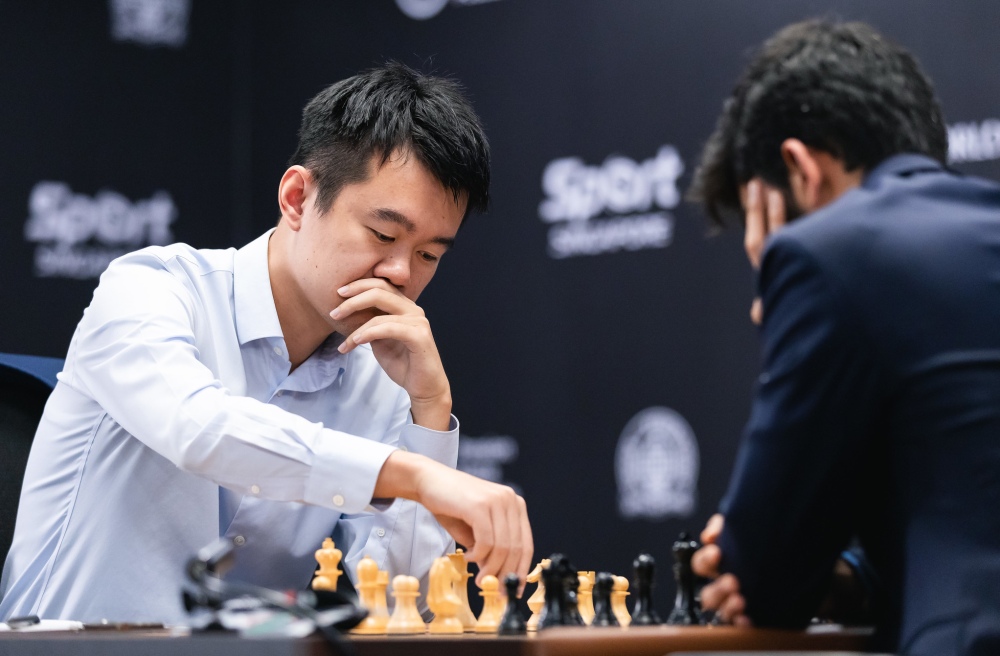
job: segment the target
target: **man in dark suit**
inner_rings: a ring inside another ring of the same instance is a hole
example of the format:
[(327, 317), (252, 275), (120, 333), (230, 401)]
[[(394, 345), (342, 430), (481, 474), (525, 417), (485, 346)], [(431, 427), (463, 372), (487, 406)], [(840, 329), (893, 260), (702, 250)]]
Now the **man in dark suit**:
[(815, 615), (828, 592), (839, 556), (853, 538), (863, 547), (866, 562), (855, 568), (870, 592), (882, 591), (872, 603), (881, 648), (912, 654), (1000, 654), (1000, 186), (946, 170), (946, 129), (930, 84), (911, 55), (864, 24), (814, 21), (788, 26), (766, 42), (739, 81), (704, 152), (693, 190), (717, 221), (732, 212), (745, 217), (747, 251), (759, 274), (763, 371), (726, 499), (702, 536), (706, 546), (695, 555), (695, 570), (716, 580), (702, 591), (703, 603), (728, 621), (769, 626), (803, 626)]

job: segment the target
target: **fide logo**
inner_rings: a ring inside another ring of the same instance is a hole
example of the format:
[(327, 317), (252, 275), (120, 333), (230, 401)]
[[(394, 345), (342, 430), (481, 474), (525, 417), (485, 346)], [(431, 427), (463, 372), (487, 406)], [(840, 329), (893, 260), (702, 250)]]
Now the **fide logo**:
[(426, 20), (432, 18), (438, 14), (450, 3), (456, 5), (465, 6), (481, 4), (498, 0), (396, 0), (396, 4), (405, 15), (416, 20)]
[(615, 463), (618, 490), (619, 512), (626, 519), (638, 518), (660, 520), (670, 517), (688, 517), (695, 511), (699, 468), (699, 451), (693, 431), (684, 418), (674, 410), (663, 407), (651, 407), (640, 412), (625, 426), (617, 445)]

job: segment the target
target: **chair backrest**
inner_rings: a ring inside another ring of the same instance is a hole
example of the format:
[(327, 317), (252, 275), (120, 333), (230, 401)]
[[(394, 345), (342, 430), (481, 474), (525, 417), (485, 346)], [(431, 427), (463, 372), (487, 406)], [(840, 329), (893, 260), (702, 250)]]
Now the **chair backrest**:
[(56, 382), (55, 375), (62, 369), (63, 359), (0, 353), (0, 461), (2, 468), (0, 479), (0, 557), (5, 558), (12, 540), (18, 504), (27, 460), (33, 438), (46, 401)]

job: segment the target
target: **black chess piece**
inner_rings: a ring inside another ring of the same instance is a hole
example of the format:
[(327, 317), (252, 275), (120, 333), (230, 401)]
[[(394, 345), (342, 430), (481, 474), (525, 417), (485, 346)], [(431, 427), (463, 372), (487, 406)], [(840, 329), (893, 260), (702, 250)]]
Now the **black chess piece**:
[(518, 608), (517, 601), (518, 588), (520, 584), (520, 578), (515, 574), (511, 573), (506, 576), (504, 583), (507, 594), (507, 604), (499, 625), (498, 635), (521, 635), (526, 634), (526, 624)]
[(645, 626), (662, 624), (663, 622), (653, 608), (652, 592), (655, 569), (655, 560), (651, 555), (643, 553), (638, 556), (633, 563), (634, 571), (634, 589), (636, 601), (632, 617), (631, 625)]
[(566, 563), (567, 567), (564, 573), (565, 601), (563, 608), (563, 625), (584, 626), (585, 623), (579, 611), (578, 601), (579, 579), (578, 571), (567, 562)]
[(611, 595), (614, 583), (614, 579), (612, 574), (606, 572), (602, 572), (596, 575), (593, 590), (593, 598), (595, 614), (590, 626), (599, 627), (616, 627), (620, 625), (612, 610), (611, 603)]
[(545, 589), (544, 605), (540, 613), (538, 624), (538, 630), (543, 630), (555, 626), (563, 626), (565, 600), (566, 592), (562, 572), (560, 572), (560, 563), (565, 557), (560, 554), (554, 554), (550, 559), (550, 565), (541, 571), (541, 576)]
[(681, 533), (678, 539), (673, 546), (673, 554), (675, 562), (673, 568), (677, 591), (674, 607), (667, 621), (670, 625), (698, 625), (703, 623), (701, 615), (695, 600), (695, 578), (691, 565), (692, 556), (699, 547), (699, 542), (690, 539), (687, 533)]

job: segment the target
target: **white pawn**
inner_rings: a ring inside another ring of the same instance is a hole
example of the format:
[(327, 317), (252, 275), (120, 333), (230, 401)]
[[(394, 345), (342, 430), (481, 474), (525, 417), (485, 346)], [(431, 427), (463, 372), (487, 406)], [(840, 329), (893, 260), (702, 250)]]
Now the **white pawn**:
[(338, 569), (342, 556), (341, 550), (335, 548), (334, 541), (330, 538), (325, 538), (321, 548), (315, 552), (315, 558), (319, 565), (319, 569), (316, 573), (311, 585), (314, 590), (336, 591), (338, 578), (343, 572)]
[(611, 601), (612, 610), (621, 627), (628, 627), (631, 622), (631, 617), (627, 608), (626, 601), (626, 597), (630, 594), (628, 591), (629, 583), (627, 578), (622, 576), (614, 576), (615, 583), (612, 590)]
[(387, 634), (422, 634), (426, 632), (426, 627), (417, 607), (417, 599), (419, 595), (419, 581), (415, 576), (399, 575), (392, 579), (393, 595), (395, 599), (395, 607), (387, 625)]
[(494, 576), (488, 575), (483, 577), (481, 584), (482, 591), (478, 594), (484, 598), (483, 609), (475, 627), (475, 633), (497, 633), (502, 615), (505, 608), (504, 600), (500, 596), (498, 579)]
[(463, 549), (459, 548), (453, 553), (447, 555), (461, 578), (455, 585), (455, 591), (461, 603), (458, 615), (458, 619), (462, 622), (464, 632), (471, 632), (475, 630), (477, 625), (477, 621), (475, 616), (471, 610), (468, 598), (468, 587), (467, 580), (473, 575), (468, 570), (468, 566)]
[(373, 634), (385, 634), (388, 617), (385, 600), (378, 602), (379, 582), (379, 572), (376, 562), (369, 556), (364, 556), (357, 566), (357, 589), (360, 603), (370, 614), (351, 630), (352, 633), (368, 635)]

